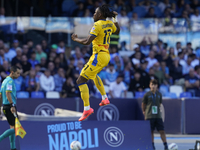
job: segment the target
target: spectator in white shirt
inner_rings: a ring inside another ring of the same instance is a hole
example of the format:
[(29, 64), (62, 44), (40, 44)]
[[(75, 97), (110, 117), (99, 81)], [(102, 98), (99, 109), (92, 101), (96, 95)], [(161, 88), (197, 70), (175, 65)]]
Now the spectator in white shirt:
[(181, 64), (183, 68), (182, 72), (184, 76), (185, 75), (188, 74), (191, 68), (192, 69), (193, 68), (191, 64), (192, 60), (192, 57), (189, 55), (186, 63), (185, 64)]
[(190, 21), (199, 22), (200, 18), (199, 10), (196, 8), (193, 15), (191, 15), (190, 19), (192, 20)]
[(181, 42), (178, 42), (177, 41), (176, 46), (174, 50), (175, 56), (176, 56), (179, 54), (177, 53), (182, 51), (181, 46)]
[(196, 56), (193, 52), (193, 54), (188, 55), (191, 56), (192, 60), (191, 65), (194, 69), (196, 65), (197, 67), (200, 63), (199, 62), (199, 58), (198, 60)]
[(58, 54), (66, 52), (65, 51), (65, 42), (62, 40), (61, 40), (58, 45), (57, 52)]
[(49, 91), (53, 91), (55, 87), (54, 79), (53, 76), (50, 75), (50, 71), (49, 70), (45, 70), (44, 74), (41, 75), (39, 80), (40, 82), (41, 87), (43, 91), (48, 92)]
[(150, 51), (148, 59), (147, 57), (146, 59), (148, 62), (147, 69), (150, 69), (154, 64), (158, 62), (156, 58), (155, 60), (155, 52), (154, 51)]
[(120, 14), (118, 15), (119, 25), (123, 28), (127, 27), (125, 28), (127, 28), (129, 23), (129, 18), (127, 17), (126, 10), (123, 8), (122, 7)]
[(123, 92), (124, 92), (124, 96), (126, 99), (127, 90), (124, 82), (123, 81), (123, 75), (120, 75), (118, 76), (116, 81), (110, 84), (109, 89), (109, 93), (112, 99), (113, 98), (120, 98), (122, 93)]
[(184, 58), (184, 53), (183, 52), (179, 52), (178, 55), (178, 57), (177, 57), (179, 60), (179, 64), (183, 66), (187, 65), (186, 64), (186, 62)]
[(6, 43), (4, 46), (5, 55), (6, 59), (7, 57), (10, 63), (12, 60), (16, 55), (16, 51), (12, 50), (11, 51), (9, 47)]
[(141, 56), (141, 52), (137, 52), (136, 51), (135, 56), (132, 60), (133, 65), (135, 66), (136, 65), (140, 65)]

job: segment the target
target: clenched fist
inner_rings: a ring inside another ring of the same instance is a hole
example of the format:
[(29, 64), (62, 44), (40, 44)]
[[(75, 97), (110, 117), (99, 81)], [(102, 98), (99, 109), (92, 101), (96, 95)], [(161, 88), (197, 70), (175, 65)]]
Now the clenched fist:
[(72, 34), (72, 36), (71, 37), (74, 42), (76, 38), (78, 38), (77, 34)]

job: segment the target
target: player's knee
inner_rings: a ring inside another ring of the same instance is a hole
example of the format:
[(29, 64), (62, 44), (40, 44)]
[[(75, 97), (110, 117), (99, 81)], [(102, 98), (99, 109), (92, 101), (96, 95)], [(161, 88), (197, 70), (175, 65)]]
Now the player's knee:
[(11, 125), (10, 124), (10, 129), (14, 129), (16, 127)]
[(85, 83), (89, 80), (81, 76), (80, 75), (76, 81), (77, 84), (79, 85), (83, 83)]
[(163, 130), (158, 131), (161, 133), (159, 134), (165, 134), (165, 131)]

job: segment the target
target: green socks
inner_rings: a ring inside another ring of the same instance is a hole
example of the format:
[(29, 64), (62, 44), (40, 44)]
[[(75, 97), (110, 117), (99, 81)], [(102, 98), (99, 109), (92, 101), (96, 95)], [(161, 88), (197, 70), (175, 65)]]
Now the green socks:
[(9, 136), (10, 142), (10, 147), (11, 149), (15, 149), (16, 148), (15, 141), (15, 134), (13, 134)]
[(9, 129), (7, 130), (1, 135), (0, 136), (0, 142), (4, 139), (8, 137), (9, 137), (10, 141), (10, 145), (11, 149), (15, 149), (16, 148), (15, 143), (15, 130), (13, 129)]

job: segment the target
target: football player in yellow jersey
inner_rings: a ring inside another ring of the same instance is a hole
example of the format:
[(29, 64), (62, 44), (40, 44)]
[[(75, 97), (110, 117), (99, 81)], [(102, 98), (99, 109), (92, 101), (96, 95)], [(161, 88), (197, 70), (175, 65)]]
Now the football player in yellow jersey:
[[(81, 93), (81, 97), (84, 103), (84, 109), (83, 114), (79, 121), (83, 121), (84, 120), (95, 111), (91, 107), (90, 109), (89, 95), (89, 91), (88, 87), (86, 83), (89, 79), (92, 79), (100, 92), (102, 96), (102, 100), (100, 104), (98, 105), (102, 106), (110, 104), (105, 91), (103, 83), (99, 76), (97, 75), (104, 67), (108, 65), (110, 58), (109, 49), (108, 51), (110, 41), (110, 37), (112, 33), (119, 34), (120, 30), (119, 23), (118, 25), (117, 18), (117, 12), (111, 10), (113, 9), (108, 5), (102, 5), (96, 9), (94, 14), (93, 17), (95, 23), (90, 32), (90, 34), (87, 38), (83, 39), (77, 38), (79, 37), (75, 34), (72, 35), (72, 40), (82, 44), (85, 45), (93, 44), (93, 54), (90, 58), (88, 62), (84, 67), (81, 72), (79, 77), (76, 82), (77, 82), (79, 89)], [(113, 18), (113, 22), (109, 20), (106, 20), (106, 18), (110, 18), (112, 17)]]

